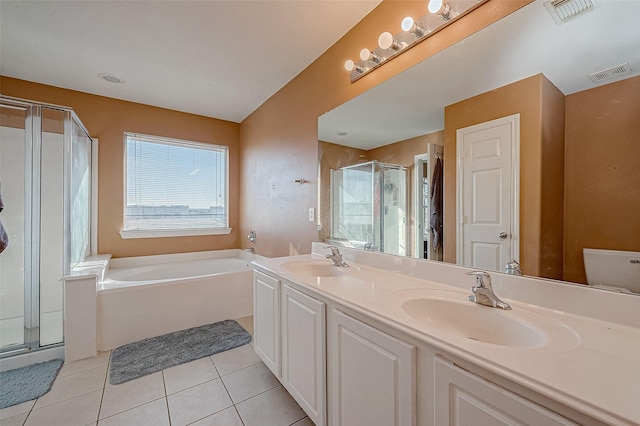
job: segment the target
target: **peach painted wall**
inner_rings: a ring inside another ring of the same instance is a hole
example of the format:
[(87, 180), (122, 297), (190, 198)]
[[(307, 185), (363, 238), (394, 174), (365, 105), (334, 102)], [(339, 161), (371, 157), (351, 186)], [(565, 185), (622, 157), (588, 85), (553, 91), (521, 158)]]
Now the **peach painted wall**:
[[(541, 254), (543, 250), (562, 255), (562, 234), (546, 233), (543, 227), (549, 225), (549, 220), (543, 221), (543, 214), (550, 214), (562, 208), (562, 198), (558, 199), (555, 193), (551, 196), (543, 196), (542, 185), (543, 159), (563, 148), (562, 127), (557, 127), (562, 121), (555, 119), (546, 123), (543, 137), (542, 122), (551, 113), (541, 113), (546, 107), (559, 114), (563, 111), (563, 94), (540, 74), (445, 107), (445, 129), (444, 133), (445, 157), (444, 173), (445, 179), (444, 204), (445, 213), (444, 226), (444, 259), (448, 262), (456, 262), (456, 200), (456, 130), (473, 125), (518, 113), (520, 117), (520, 261), (523, 274), (562, 279), (562, 270), (557, 271), (557, 264), (546, 265), (547, 257)], [(547, 173), (544, 182), (562, 182), (562, 168), (557, 169), (557, 159), (552, 161), (556, 167), (545, 165), (544, 169)], [(545, 237), (544, 249), (541, 243), (543, 233)]]
[(565, 280), (586, 283), (582, 251), (583, 247), (631, 251), (640, 251), (640, 77), (636, 77), (566, 96), (566, 141), (564, 247)]
[[(317, 120), (318, 116), (375, 86), (527, 4), (530, 0), (499, 1), (490, 0), (463, 19), (450, 25), (351, 85), (343, 66), (345, 60), (356, 57), (362, 46), (374, 46), (380, 33), (394, 30), (405, 16), (421, 16), (425, 14), (425, 1), (398, 1), (388, 0), (383, 2), (333, 46), (241, 123), (240, 131), (241, 147), (241, 195), (240, 206), (241, 244), (247, 241), (243, 238), (252, 228), (257, 231), (256, 252), (270, 257), (309, 253), (311, 242), (319, 240), (316, 223), (308, 221), (308, 208), (317, 206)], [(303, 178), (311, 182), (304, 185), (294, 184), (293, 180)]]
[(541, 201), (539, 265), (538, 273), (544, 278), (564, 279), (563, 266), (563, 254), (564, 180), (564, 173), (565, 159), (564, 155), (565, 145), (565, 95), (547, 79), (542, 76), (541, 81), (541, 169), (540, 173), (541, 183)]
[[(122, 257), (233, 248), (238, 247), (239, 153), (239, 124), (90, 94), (28, 82), (1, 76), (0, 85), (2, 94), (10, 96), (72, 107), (80, 118), (92, 137), (99, 138), (99, 152), (98, 253), (110, 253), (117, 257)], [(230, 235), (135, 239), (123, 240), (119, 234), (123, 220), (123, 158), (124, 146), (123, 135), (125, 131), (229, 146), (229, 204), (230, 226), (233, 230)]]

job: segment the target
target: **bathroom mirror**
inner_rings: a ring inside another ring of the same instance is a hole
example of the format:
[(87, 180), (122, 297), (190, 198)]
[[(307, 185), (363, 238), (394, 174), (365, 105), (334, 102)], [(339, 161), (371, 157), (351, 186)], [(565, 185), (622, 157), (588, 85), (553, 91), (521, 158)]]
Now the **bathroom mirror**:
[[(566, 128), (564, 146), (559, 155), (562, 159), (564, 181), (538, 181), (542, 192), (564, 187), (562, 198), (564, 219), (561, 228), (560, 273), (555, 275), (523, 268), (523, 274), (586, 284), (582, 248), (599, 248), (613, 250), (640, 251), (640, 198), (639, 135), (640, 98), (640, 33), (637, 29), (637, 18), (640, 14), (640, 1), (594, 1), (593, 10), (559, 25), (555, 23), (541, 1), (535, 1), (516, 12), (325, 114), (319, 117), (319, 235), (322, 240), (330, 234), (330, 170), (374, 160), (398, 164), (408, 168), (410, 176), (414, 176), (414, 155), (425, 154), (427, 146), (444, 145), (445, 180), (456, 176), (445, 169), (456, 166), (455, 149), (451, 158), (451, 144), (455, 145), (455, 128), (452, 140), (445, 140), (445, 107), (541, 74), (561, 92), (565, 102), (564, 119)], [(601, 136), (584, 135), (586, 124), (616, 127), (616, 134)], [(518, 252), (538, 251), (544, 257), (559, 256), (526, 243)], [(456, 199), (455, 185), (445, 182), (444, 199)], [(413, 207), (405, 216), (411, 225), (410, 238), (415, 238), (415, 215)], [(521, 206), (531, 193), (523, 194), (521, 185), (519, 194)], [(415, 206), (417, 194), (412, 188), (408, 191)], [(452, 204), (445, 202), (445, 223), (451, 212), (446, 211)], [(457, 257), (445, 256), (444, 261), (455, 262)], [(615, 95), (607, 95), (609, 88), (617, 90)], [(598, 110), (594, 105), (597, 101), (605, 105)], [(521, 220), (520, 229), (530, 225)], [(445, 248), (449, 234), (445, 231)], [(531, 161), (521, 155), (520, 161)], [(542, 240), (551, 235), (542, 233)]]

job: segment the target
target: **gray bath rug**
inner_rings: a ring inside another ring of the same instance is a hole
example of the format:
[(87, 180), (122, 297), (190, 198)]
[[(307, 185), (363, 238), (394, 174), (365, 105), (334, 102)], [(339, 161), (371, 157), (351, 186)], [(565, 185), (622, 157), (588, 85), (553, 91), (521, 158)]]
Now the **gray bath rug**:
[(2, 409), (38, 398), (49, 391), (63, 363), (63, 360), (52, 360), (2, 372), (0, 372), (0, 409)]
[(122, 383), (168, 368), (221, 352), (246, 344), (251, 340), (251, 335), (234, 320), (225, 320), (219, 322), (163, 335), (128, 344), (117, 348), (112, 352), (110, 368), (110, 383), (114, 385)]

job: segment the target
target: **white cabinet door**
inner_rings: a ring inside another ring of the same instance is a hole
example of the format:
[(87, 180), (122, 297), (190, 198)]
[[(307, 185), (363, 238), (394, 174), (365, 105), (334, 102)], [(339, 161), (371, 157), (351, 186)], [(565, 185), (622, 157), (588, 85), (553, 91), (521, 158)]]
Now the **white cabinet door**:
[(573, 422), (486, 380), (470, 373), (441, 358), (436, 358), (435, 365), (435, 425), (465, 425), (492, 426), (516, 425), (577, 426)]
[(406, 426), (414, 424), (415, 386), (415, 347), (399, 340), (343, 313), (334, 308), (331, 313), (331, 347), (330, 370), (331, 402), (330, 409), (332, 426)]
[(254, 271), (254, 349), (265, 364), (273, 373), (276, 377), (280, 378), (280, 281), (277, 279), (257, 271)]
[(316, 426), (324, 426), (326, 422), (326, 355), (325, 320), (325, 303), (304, 294), (283, 283), (282, 291), (282, 382), (285, 387), (301, 406)]

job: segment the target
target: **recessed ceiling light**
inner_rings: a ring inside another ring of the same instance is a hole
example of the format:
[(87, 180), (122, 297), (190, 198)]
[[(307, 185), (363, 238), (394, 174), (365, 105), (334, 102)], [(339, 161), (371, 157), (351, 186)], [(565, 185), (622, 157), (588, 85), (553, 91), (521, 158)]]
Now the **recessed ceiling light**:
[(106, 81), (111, 83), (120, 84), (124, 83), (124, 80), (114, 75), (105, 73), (101, 73), (97, 75), (102, 79)]

